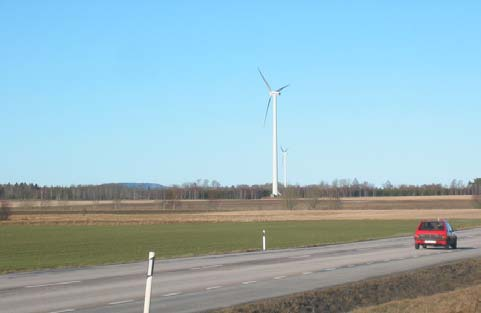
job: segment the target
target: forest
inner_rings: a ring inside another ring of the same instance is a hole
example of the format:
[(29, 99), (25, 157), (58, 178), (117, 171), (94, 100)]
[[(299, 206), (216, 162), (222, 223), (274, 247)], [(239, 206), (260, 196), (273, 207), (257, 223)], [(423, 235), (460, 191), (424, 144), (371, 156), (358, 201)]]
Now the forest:
[[(0, 200), (56, 200), (60, 201), (91, 200), (95, 201), (108, 200), (186, 200), (209, 199), (259, 199), (271, 196), (271, 184), (224, 186), (214, 180), (199, 179), (195, 182), (187, 183), (180, 185), (165, 186), (153, 184), (136, 184), (118, 183), (94, 185), (48, 186), (41, 186), (31, 183), (14, 183), (0, 184)], [(481, 178), (477, 178), (467, 183), (454, 179), (449, 185), (437, 184), (409, 185), (393, 185), (390, 181), (386, 181), (381, 187), (368, 182), (360, 182), (356, 179), (337, 179), (330, 183), (325, 182), (309, 185), (290, 185), (286, 188), (281, 188), (281, 193), (298, 198), (326, 198), (359, 197), (413, 196), (467, 195), (481, 195)]]

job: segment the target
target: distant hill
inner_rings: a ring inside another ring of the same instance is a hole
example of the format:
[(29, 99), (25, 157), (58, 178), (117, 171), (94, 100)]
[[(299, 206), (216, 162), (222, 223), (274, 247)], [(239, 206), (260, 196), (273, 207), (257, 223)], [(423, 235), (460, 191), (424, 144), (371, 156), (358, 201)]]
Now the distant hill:
[(117, 185), (125, 186), (125, 187), (133, 189), (149, 190), (156, 189), (162, 189), (167, 187), (165, 186), (160, 184), (152, 183), (118, 183)]

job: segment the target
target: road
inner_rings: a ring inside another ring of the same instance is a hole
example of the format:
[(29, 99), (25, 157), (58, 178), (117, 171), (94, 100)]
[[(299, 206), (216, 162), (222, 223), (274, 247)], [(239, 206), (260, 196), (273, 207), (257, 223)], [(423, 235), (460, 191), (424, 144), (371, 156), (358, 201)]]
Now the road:
[[(284, 295), (404, 271), (471, 257), (481, 256), (481, 228), (457, 232), (459, 250), (433, 249), (414, 250), (412, 237), (402, 237), (319, 247), (221, 255), (156, 261), (155, 266), (151, 312), (197, 312), (265, 298)], [(71, 312), (94, 313), (142, 313), (147, 262), (129, 264), (100, 266), (77, 269), (56, 270), (0, 275), (0, 313), (58, 313)]]

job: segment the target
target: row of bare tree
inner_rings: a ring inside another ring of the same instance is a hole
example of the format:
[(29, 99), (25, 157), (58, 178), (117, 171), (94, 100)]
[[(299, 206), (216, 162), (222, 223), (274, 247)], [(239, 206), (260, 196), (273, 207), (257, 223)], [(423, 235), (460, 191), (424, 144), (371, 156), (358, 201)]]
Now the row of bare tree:
[[(95, 201), (108, 200), (171, 200), (224, 199), (257, 199), (268, 197), (271, 192), (271, 184), (257, 185), (222, 186), (217, 181), (199, 180), (197, 182), (165, 187), (151, 187), (144, 185), (137, 187), (127, 184), (80, 185), (72, 186), (40, 186), (36, 184), (19, 183), (13, 184), (0, 184), (0, 199), (13, 200), (91, 200)], [(288, 189), (282, 192), (289, 193), (292, 197), (301, 198), (329, 198), (354, 197), (403, 196), (457, 195), (481, 195), (481, 177), (466, 184), (461, 181), (453, 180), (450, 185), (435, 184), (415, 185), (394, 185), (388, 181), (381, 186), (376, 186), (370, 183), (347, 179), (335, 180), (331, 183), (322, 182), (316, 185), (290, 185)]]

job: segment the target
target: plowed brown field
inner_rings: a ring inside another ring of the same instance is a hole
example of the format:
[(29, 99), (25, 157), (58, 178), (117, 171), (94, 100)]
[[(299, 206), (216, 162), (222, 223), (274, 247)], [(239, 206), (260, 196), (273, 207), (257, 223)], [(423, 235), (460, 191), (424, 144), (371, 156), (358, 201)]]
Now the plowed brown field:
[(446, 209), (444, 210), (315, 210), (299, 210), (291, 211), (287, 210), (253, 211), (219, 212), (184, 213), (142, 214), (32, 214), (12, 215), (9, 221), (0, 223), (21, 224), (145, 224), (215, 222), (252, 222), (275, 221), (305, 221), (328, 220), (360, 220), (364, 219), (375, 220), (399, 220), (433, 218), (464, 219), (481, 219), (481, 210), (473, 209)]
[(469, 196), (432, 196), (428, 197), (386, 197), (364, 198), (320, 199), (288, 199), (236, 200), (197, 200), (161, 201), (157, 200), (117, 201), (10, 201), (11, 213), (10, 220), (2, 223), (27, 224), (146, 224), (192, 222), (237, 222), (270, 221), (304, 221), (327, 220), (384, 219), (390, 220), (401, 219), (441, 218), (458, 219), (481, 219), (481, 210), (478, 203)]

